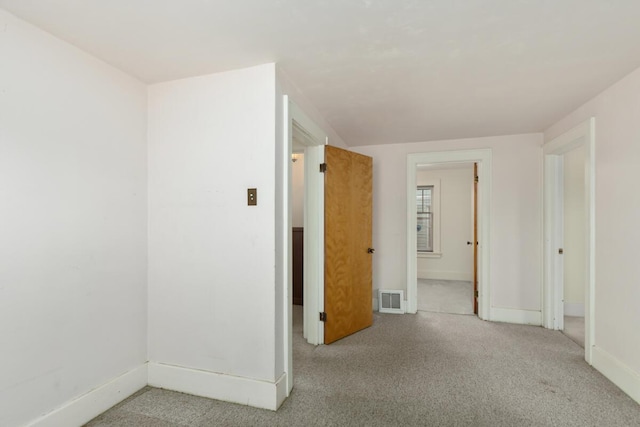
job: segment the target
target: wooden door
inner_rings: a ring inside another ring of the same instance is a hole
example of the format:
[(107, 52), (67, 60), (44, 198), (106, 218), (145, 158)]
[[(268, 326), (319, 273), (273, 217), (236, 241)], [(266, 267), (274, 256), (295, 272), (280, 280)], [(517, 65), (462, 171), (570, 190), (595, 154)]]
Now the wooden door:
[(325, 146), (325, 270), (324, 309), (326, 316), (324, 328), (324, 343), (328, 344), (372, 325), (372, 251), (368, 251), (372, 246), (372, 158), (345, 150), (330, 146)]
[(478, 193), (478, 167), (477, 163), (474, 163), (474, 173), (473, 196), (473, 299), (474, 313), (478, 315), (478, 221), (477, 217), (478, 211), (477, 207), (478, 205), (477, 201)]

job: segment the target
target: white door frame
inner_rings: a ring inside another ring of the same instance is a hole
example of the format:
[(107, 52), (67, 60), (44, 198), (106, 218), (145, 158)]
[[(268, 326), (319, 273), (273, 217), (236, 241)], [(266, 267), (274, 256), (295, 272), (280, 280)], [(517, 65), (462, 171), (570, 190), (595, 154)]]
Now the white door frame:
[(304, 328), (304, 336), (310, 344), (322, 344), (324, 336), (324, 324), (320, 322), (318, 313), (324, 310), (324, 176), (319, 173), (319, 164), (324, 161), (324, 147), (328, 140), (326, 133), (293, 102), (289, 100), (289, 96), (283, 95), (283, 104), (284, 130), (283, 134), (287, 157), (283, 162), (285, 170), (282, 171), (286, 177), (287, 207), (287, 218), (284, 218), (286, 233), (284, 245), (286, 249), (287, 259), (285, 268), (287, 280), (284, 296), (284, 306), (285, 366), (287, 377), (287, 397), (293, 387), (293, 375), (292, 371), (293, 359), (292, 308), (293, 303), (292, 268), (292, 169), (291, 163), (293, 130), (294, 124), (304, 135), (306, 140), (300, 141), (305, 147), (304, 234), (304, 288), (303, 292)]
[(456, 163), (477, 163), (479, 180), (478, 191), (478, 317), (485, 320), (490, 320), (490, 228), (490, 210), (492, 169), (491, 165), (492, 155), (491, 149), (477, 149), (473, 150), (459, 150), (408, 154), (407, 159), (407, 281), (407, 313), (417, 313), (417, 237), (416, 233), (417, 223), (415, 190), (417, 183), (416, 174), (418, 165)]
[(562, 255), (558, 254), (558, 249), (563, 247), (563, 154), (578, 148), (585, 146), (585, 232), (586, 250), (585, 276), (587, 280), (587, 288), (585, 294), (585, 360), (591, 365), (595, 325), (594, 309), (595, 303), (595, 118), (591, 118), (545, 144), (543, 148), (544, 162), (544, 243), (543, 326), (550, 329), (558, 330), (564, 328), (564, 283)]

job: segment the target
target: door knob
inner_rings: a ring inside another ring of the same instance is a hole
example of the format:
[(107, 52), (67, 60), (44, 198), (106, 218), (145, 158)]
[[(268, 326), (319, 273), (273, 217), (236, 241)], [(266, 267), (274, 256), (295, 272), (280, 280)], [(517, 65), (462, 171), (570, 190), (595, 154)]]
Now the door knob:
[(468, 241), (467, 242), (466, 241), (467, 245), (472, 245), (472, 242)]
[(368, 248), (367, 253), (372, 254), (375, 252), (375, 249), (371, 248)]

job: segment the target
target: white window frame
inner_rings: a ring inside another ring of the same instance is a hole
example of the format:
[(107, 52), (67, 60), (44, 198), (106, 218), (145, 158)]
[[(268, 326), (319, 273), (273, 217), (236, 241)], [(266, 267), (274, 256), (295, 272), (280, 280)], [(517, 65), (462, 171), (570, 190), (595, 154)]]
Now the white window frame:
[[(430, 186), (433, 188), (432, 193), (432, 202), (433, 244), (433, 252), (423, 252), (417, 251), (417, 245), (416, 248), (417, 258), (440, 258), (442, 255), (441, 250), (440, 215), (440, 179), (429, 179), (427, 180), (418, 180), (416, 187), (416, 191), (419, 187)], [(417, 217), (417, 210), (416, 212), (416, 219)]]

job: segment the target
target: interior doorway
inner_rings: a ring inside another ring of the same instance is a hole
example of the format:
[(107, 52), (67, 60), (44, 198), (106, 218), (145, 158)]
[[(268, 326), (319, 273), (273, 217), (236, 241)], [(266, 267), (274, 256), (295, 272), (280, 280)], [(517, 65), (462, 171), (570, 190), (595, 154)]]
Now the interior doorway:
[[(372, 247), (372, 158), (367, 156), (332, 146), (317, 147), (298, 122), (293, 119), (292, 130), (292, 242), (292, 262), (293, 304), (302, 306), (303, 318), (303, 335), (310, 344), (329, 344), (372, 325), (372, 258), (375, 251)], [(323, 230), (324, 243), (321, 248), (317, 243), (320, 231)], [(324, 157), (306, 160), (315, 151)], [(324, 191), (319, 191), (317, 184), (323, 184)], [(322, 258), (313, 254), (315, 249)], [(316, 275), (322, 271), (323, 276)]]
[(304, 304), (304, 216), (305, 211), (304, 207), (305, 163), (305, 156), (304, 154), (306, 146), (301, 142), (302, 136), (301, 131), (295, 123), (293, 129), (291, 163), (292, 161), (292, 178), (291, 182), (292, 192), (292, 261), (292, 296), (294, 305), (302, 307)]
[(471, 315), (477, 313), (477, 301), (475, 297), (477, 224), (476, 209), (476, 164), (471, 162), (463, 163), (446, 163), (419, 165), (416, 172), (417, 236), (417, 279), (418, 283), (417, 298), (418, 310), (454, 314)]
[(585, 153), (586, 147), (583, 145), (563, 154), (563, 265), (563, 331), (565, 335), (584, 348), (585, 328), (584, 318), (585, 314), (586, 271), (586, 252), (585, 231), (586, 227), (585, 180)]
[[(295, 155), (300, 154), (304, 159), (302, 175), (303, 181), (302, 224), (307, 238), (303, 240), (303, 281), (302, 302), (303, 310), (303, 335), (311, 345), (322, 344), (323, 326), (314, 315), (323, 310), (324, 294), (324, 181), (313, 166), (321, 163), (324, 158), (324, 146), (327, 141), (327, 137), (310, 119), (292, 103), (291, 133), (292, 137), (292, 161)], [(297, 154), (293, 152), (293, 141), (295, 137)]]
[[(281, 244), (285, 249), (282, 300), (284, 314), (282, 323), (283, 333), (284, 367), (288, 395), (293, 387), (293, 252), (293, 172), (292, 164), (304, 158), (303, 249), (302, 333), (307, 343), (315, 345), (333, 341), (370, 325), (372, 316), (372, 280), (371, 258), (374, 252), (371, 241), (372, 191), (372, 161), (370, 157), (333, 147), (327, 147), (328, 138), (325, 132), (286, 96), (283, 96), (283, 149), (279, 155), (284, 193), (282, 222), (277, 224), (282, 227)], [(354, 269), (345, 275), (344, 265)], [(351, 247), (355, 240), (362, 244), (355, 248)], [(325, 197), (328, 201), (329, 209), (325, 209)], [(330, 299), (332, 291), (338, 298)]]
[[(544, 257), (543, 316), (544, 326), (550, 329), (565, 330), (565, 311), (577, 310), (565, 297), (565, 292), (574, 292), (565, 289), (565, 282), (575, 276), (581, 284), (577, 287), (583, 291), (585, 360), (591, 364), (594, 341), (595, 267), (595, 119), (591, 118), (571, 130), (548, 142), (544, 147)], [(579, 224), (567, 224), (566, 209), (576, 210), (566, 204), (565, 191), (565, 178), (574, 181), (582, 181), (583, 185), (566, 196), (570, 199), (579, 196), (581, 208)], [(565, 174), (565, 169), (575, 169), (577, 164), (578, 178)], [(565, 255), (565, 246), (568, 242), (571, 246), (572, 258), (568, 259)], [(576, 236), (580, 237), (584, 244), (576, 245)], [(569, 277), (565, 276), (567, 268), (572, 268)], [(576, 226), (575, 230), (570, 228)]]
[[(417, 257), (410, 255), (416, 253), (417, 243), (417, 205), (416, 194), (418, 171), (421, 165), (438, 165), (443, 168), (456, 164), (477, 164), (477, 175), (478, 179), (477, 194), (474, 203), (477, 203), (477, 235), (474, 239), (476, 243), (477, 271), (477, 294), (473, 296), (478, 302), (478, 315), (481, 319), (490, 320), (490, 285), (489, 276), (490, 254), (490, 236), (489, 232), (491, 189), (491, 163), (492, 155), (490, 149), (447, 151), (411, 154), (407, 156), (407, 268), (407, 313), (416, 313), (418, 308), (418, 288)], [(474, 244), (473, 240), (464, 239), (464, 245), (468, 240)], [(467, 216), (472, 211), (468, 209)]]
[[(293, 387), (293, 281), (292, 276), (293, 240), (292, 167), (294, 155), (304, 156), (304, 175), (303, 226), (306, 237), (303, 241), (303, 302), (302, 317), (304, 338), (311, 344), (320, 344), (323, 333), (323, 325), (314, 315), (323, 309), (324, 275), (324, 181), (319, 173), (313, 173), (312, 165), (320, 164), (324, 158), (324, 147), (327, 143), (328, 138), (325, 132), (294, 103), (290, 101), (288, 96), (283, 95), (283, 116), (284, 122), (283, 131), (284, 149), (282, 153), (282, 173), (285, 175), (283, 193), (287, 196), (283, 198), (284, 214), (282, 220), (282, 246), (286, 248), (283, 268), (284, 272), (282, 305), (284, 312), (282, 327), (283, 335), (284, 371), (287, 376), (287, 385), (286, 392), (288, 396)], [(296, 141), (294, 154), (294, 134)]]

